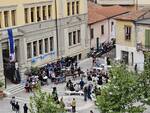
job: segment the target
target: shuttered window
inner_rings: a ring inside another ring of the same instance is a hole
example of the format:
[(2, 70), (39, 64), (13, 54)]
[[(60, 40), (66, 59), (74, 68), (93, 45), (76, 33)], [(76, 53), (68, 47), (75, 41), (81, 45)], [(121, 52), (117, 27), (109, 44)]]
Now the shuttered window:
[(145, 48), (150, 48), (150, 28), (149, 30), (145, 30)]

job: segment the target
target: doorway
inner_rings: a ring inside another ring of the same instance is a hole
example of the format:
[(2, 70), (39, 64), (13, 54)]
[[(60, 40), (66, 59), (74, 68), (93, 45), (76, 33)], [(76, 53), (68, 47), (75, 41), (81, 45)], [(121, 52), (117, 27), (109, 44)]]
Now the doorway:
[(129, 62), (129, 53), (127, 51), (123, 51), (121, 52), (122, 54), (122, 61), (126, 64), (130, 63)]

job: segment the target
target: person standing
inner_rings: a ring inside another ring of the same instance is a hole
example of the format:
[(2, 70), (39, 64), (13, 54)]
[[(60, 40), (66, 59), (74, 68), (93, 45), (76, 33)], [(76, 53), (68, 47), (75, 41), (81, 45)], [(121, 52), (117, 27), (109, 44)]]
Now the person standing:
[(88, 99), (92, 100), (91, 96), (91, 92), (92, 88), (90, 84), (89, 84), (87, 89), (87, 93)]
[(10, 100), (11, 107), (12, 105), (12, 110), (15, 111), (15, 101), (16, 103), (15, 97), (12, 97), (11, 102)]
[(85, 83), (84, 82), (82, 78), (81, 79), (79, 85), (80, 83), (80, 89), (82, 90), (84, 86)]
[(16, 113), (19, 113), (20, 109), (20, 107), (18, 103), (17, 101), (15, 105)]
[(76, 101), (74, 97), (71, 104), (72, 108), (72, 112), (75, 113), (76, 111)]
[(93, 113), (92, 109), (91, 111), (90, 109), (90, 113)]
[(84, 88), (84, 101), (87, 101), (87, 94), (88, 90), (86, 85)]
[(61, 108), (65, 109), (63, 108), (65, 108), (65, 104), (63, 100), (63, 96), (60, 100), (60, 104)]
[(24, 113), (28, 113), (28, 108), (26, 104), (26, 102), (23, 107), (24, 111)]

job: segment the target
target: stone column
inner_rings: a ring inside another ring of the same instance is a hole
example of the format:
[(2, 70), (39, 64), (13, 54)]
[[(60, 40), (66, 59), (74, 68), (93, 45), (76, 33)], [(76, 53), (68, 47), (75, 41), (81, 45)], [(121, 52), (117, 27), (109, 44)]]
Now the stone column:
[(33, 42), (31, 42), (31, 57), (32, 59), (34, 55), (33, 54)]
[(3, 61), (2, 50), (2, 46), (0, 41), (0, 80), (4, 81), (4, 74)]
[(39, 56), (39, 40), (37, 40), (37, 47), (36, 45), (37, 51), (37, 56)]
[(37, 7), (34, 7), (34, 14), (35, 22), (37, 22)]
[(31, 8), (28, 8), (28, 22), (31, 23)]
[(43, 21), (43, 13), (42, 6), (40, 6), (40, 13), (41, 21)]
[(43, 52), (41, 53), (45, 54), (45, 42), (44, 44), (45, 40), (43, 38), (42, 41), (42, 46), (43, 46), (42, 50)]
[(4, 11), (2, 11), (2, 21), (1, 19), (2, 24), (2, 28), (6, 27), (5, 26), (5, 22), (4, 15)]
[(48, 14), (48, 5), (46, 5), (46, 11), (45, 9), (46, 13), (45, 11), (46, 16), (46, 20), (48, 20), (49, 19)]
[(19, 39), (19, 60), (18, 65), (19, 63), (19, 69), (21, 77), (22, 80), (26, 79), (25, 78), (24, 72), (26, 71), (27, 63), (27, 50), (26, 39), (22, 37), (22, 38)]
[(10, 9), (8, 15), (9, 26), (12, 26), (12, 14)]

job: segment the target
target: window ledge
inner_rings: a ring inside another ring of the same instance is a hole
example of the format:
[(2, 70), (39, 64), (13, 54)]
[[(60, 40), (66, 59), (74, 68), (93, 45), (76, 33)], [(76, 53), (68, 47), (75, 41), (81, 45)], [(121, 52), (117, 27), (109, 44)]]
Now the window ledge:
[(81, 43), (76, 44), (68, 47), (70, 48), (68, 49), (71, 49), (78, 46), (81, 46)]

